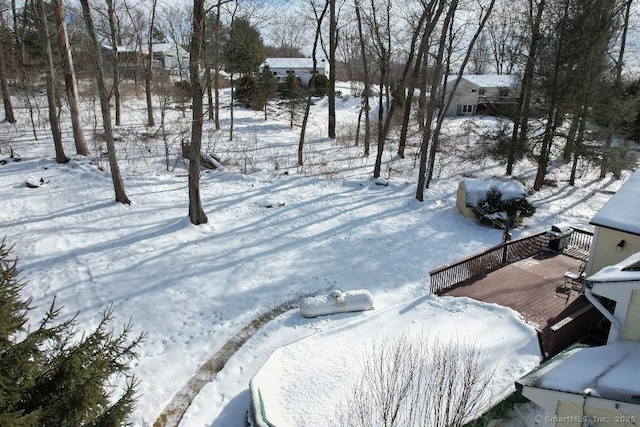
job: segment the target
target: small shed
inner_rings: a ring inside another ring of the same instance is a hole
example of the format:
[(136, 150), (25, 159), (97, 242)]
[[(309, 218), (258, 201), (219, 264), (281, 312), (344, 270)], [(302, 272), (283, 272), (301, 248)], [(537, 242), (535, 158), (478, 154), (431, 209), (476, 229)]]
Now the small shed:
[(467, 179), (460, 182), (458, 187), (456, 204), (460, 213), (466, 217), (476, 217), (471, 208), (476, 206), (478, 202), (486, 198), (487, 193), (492, 187), (496, 187), (502, 194), (502, 199), (506, 200), (514, 198), (521, 198), (526, 196), (526, 190), (522, 184), (518, 181), (513, 179)]

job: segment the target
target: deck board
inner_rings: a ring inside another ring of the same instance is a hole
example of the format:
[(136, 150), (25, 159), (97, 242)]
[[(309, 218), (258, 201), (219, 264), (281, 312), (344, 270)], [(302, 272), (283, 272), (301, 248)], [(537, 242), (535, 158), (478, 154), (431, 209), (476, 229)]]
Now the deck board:
[(577, 291), (572, 291), (567, 295), (557, 292), (557, 287), (564, 283), (564, 273), (570, 269), (577, 270), (584, 261), (559, 253), (543, 253), (508, 265), (480, 277), (468, 280), (440, 294), (450, 296), (465, 296), (489, 303), (494, 303), (512, 308), (520, 313), (524, 320), (531, 324), (542, 333), (555, 323), (585, 305), (584, 299)]

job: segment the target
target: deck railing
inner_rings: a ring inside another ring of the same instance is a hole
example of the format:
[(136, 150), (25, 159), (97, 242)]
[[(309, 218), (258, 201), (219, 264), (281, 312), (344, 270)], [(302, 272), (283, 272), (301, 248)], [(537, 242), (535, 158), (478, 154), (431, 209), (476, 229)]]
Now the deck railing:
[[(471, 256), (449, 265), (430, 271), (430, 291), (435, 294), (443, 292), (462, 282), (487, 273), (514, 262), (534, 255), (549, 247), (550, 235), (546, 231), (526, 237), (506, 242), (481, 253)], [(593, 233), (573, 228), (573, 233), (568, 238), (566, 251), (573, 256), (586, 259), (592, 239)]]

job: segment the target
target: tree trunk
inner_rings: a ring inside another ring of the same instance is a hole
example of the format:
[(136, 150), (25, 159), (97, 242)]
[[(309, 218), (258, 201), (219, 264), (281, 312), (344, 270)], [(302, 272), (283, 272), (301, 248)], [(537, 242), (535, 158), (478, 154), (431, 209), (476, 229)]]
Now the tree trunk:
[[(312, 61), (313, 65), (312, 72), (312, 78), (308, 90), (308, 94), (305, 106), (305, 110), (302, 123), (298, 149), (298, 166), (303, 166), (303, 152), (306, 129), (310, 110), (312, 96), (315, 89), (315, 77), (317, 74), (317, 62), (316, 55), (318, 42), (321, 34), (321, 30), (322, 22), (326, 13), (330, 0), (328, 0), (320, 16), (315, 15), (317, 24), (312, 52)], [(266, 118), (266, 101), (265, 103), (265, 120)], [(293, 113), (292, 116), (292, 120), (291, 125), (293, 125)]]
[(0, 90), (2, 91), (2, 95), (5, 114), (4, 120), (9, 123), (16, 123), (15, 115), (14, 114), (7, 82), (6, 75), (5, 63), (4, 58), (4, 53), (2, 47), (0, 47)]
[(222, 127), (220, 126), (219, 109), (219, 80), (220, 62), (219, 43), (221, 19), (221, 2), (218, 2), (216, 9), (216, 24), (215, 31), (214, 60), (213, 67), (214, 65), (214, 94), (215, 108), (214, 113), (215, 129), (218, 130)]
[(151, 127), (155, 126), (155, 121), (153, 113), (152, 90), (153, 74), (153, 33), (155, 22), (155, 17), (157, 0), (153, 0), (151, 12), (151, 18), (148, 39), (148, 57), (145, 69), (145, 90), (147, 109), (147, 126)]
[(48, 105), (48, 111), (49, 121), (54, 142), (57, 163), (66, 163), (69, 159), (65, 156), (62, 140), (59, 120), (55, 82), (55, 66), (51, 46), (49, 40), (50, 40), (47, 17), (43, 0), (37, 0), (36, 4), (40, 29), (44, 39), (45, 49), (47, 59), (46, 78), (46, 90)]
[(115, 122), (116, 126), (121, 126), (121, 107), (122, 103), (119, 89), (120, 75), (120, 70), (118, 48), (118, 29), (115, 17), (114, 0), (106, 0), (108, 18), (112, 43), (111, 52), (112, 50), (112, 68), (113, 82), (112, 87), (114, 100), (115, 116)]
[[(433, 131), (433, 141), (430, 148), (429, 161), (425, 186), (428, 188), (432, 179), (435, 163), (435, 159), (439, 143), (439, 136), (446, 113), (451, 103), (460, 81), (461, 81), (464, 71), (470, 59), (476, 42), (480, 36), (485, 25), (492, 12), (493, 8), (495, 4), (495, 0), (491, 0), (487, 9), (478, 26), (474, 35), (469, 43), (465, 56), (461, 65), (456, 79), (447, 99), (445, 100), (446, 91), (443, 89), (441, 95), (442, 97), (441, 106), (439, 110), (435, 129)], [(450, 51), (447, 60), (447, 72), (450, 68), (448, 62), (451, 58), (451, 53)], [(453, 41), (453, 35), (450, 35), (450, 40)]]
[(329, 76), (328, 103), (328, 137), (335, 140), (336, 134), (336, 92), (335, 88), (336, 78), (336, 56), (337, 38), (336, 7), (336, 0), (328, 0), (329, 2), (330, 15), (329, 30), (329, 67), (330, 65)]
[(588, 106), (584, 105), (582, 110), (581, 119), (579, 119), (579, 127), (576, 138), (574, 143), (573, 154), (573, 159), (569, 182), (569, 186), (574, 186), (577, 173), (577, 167), (579, 158), (581, 153), (582, 143), (584, 139), (584, 135), (586, 126), (586, 115), (588, 111)]
[(364, 85), (362, 97), (363, 99), (363, 103), (361, 113), (364, 108), (365, 120), (364, 149), (364, 155), (369, 157), (370, 151), (370, 118), (369, 114), (370, 108), (369, 100), (371, 89), (371, 80), (369, 72), (369, 67), (367, 58), (366, 47), (363, 30), (361, 13), (359, 0), (355, 0), (355, 9), (358, 27), (359, 41), (363, 64), (364, 78)]
[(233, 141), (234, 125), (234, 75), (232, 72), (230, 75), (230, 122), (229, 137), (229, 141)]
[(52, 1), (55, 24), (57, 28), (57, 36), (59, 48), (62, 59), (67, 96), (69, 105), (76, 150), (77, 154), (85, 156), (90, 154), (83, 132), (78, 97), (77, 84), (69, 42), (66, 27), (63, 0), (54, 0)]
[(566, 144), (563, 150), (563, 160), (566, 164), (570, 162), (574, 151), (577, 131), (578, 131), (579, 124), (581, 121), (582, 115), (574, 114), (570, 127), (567, 134)]
[(125, 204), (130, 204), (131, 202), (126, 194), (117, 159), (115, 145), (113, 139), (113, 134), (111, 120), (111, 114), (109, 102), (109, 95), (105, 83), (100, 44), (98, 40), (89, 4), (89, 0), (80, 0), (82, 8), (84, 21), (87, 28), (87, 32), (91, 41), (91, 46), (96, 69), (96, 76), (102, 114), (104, 131), (107, 148), (109, 162), (115, 194), (115, 201)]
[(189, 161), (189, 170), (188, 174), (189, 184), (189, 217), (192, 224), (197, 225), (207, 223), (208, 219), (202, 205), (200, 193), (200, 174), (201, 170), (200, 159), (202, 140), (203, 118), (203, 93), (200, 75), (200, 63), (202, 52), (204, 32), (204, 0), (194, 0), (193, 15), (193, 29), (191, 43), (190, 61), (189, 65), (192, 94), (192, 130), (191, 140), (192, 160)]
[(449, 7), (442, 26), (438, 45), (438, 52), (434, 61), (434, 67), (430, 83), (432, 90), (426, 105), (425, 118), (425, 122), (420, 149), (420, 154), (419, 171), (416, 194), (416, 199), (420, 201), (424, 201), (424, 190), (426, 187), (426, 183), (429, 146), (431, 139), (431, 127), (438, 102), (438, 98), (434, 89), (442, 87), (442, 76), (443, 60), (449, 26), (451, 25), (456, 11), (458, 0), (453, 0)]
[[(541, 0), (537, 5), (537, 11), (532, 23), (532, 35), (528, 54), (522, 81), (516, 114), (514, 121), (511, 142), (507, 161), (506, 174), (512, 176), (517, 153), (519, 149), (523, 147), (527, 137), (530, 106), (533, 78), (535, 70), (535, 65), (538, 52), (538, 46), (541, 39), (540, 27), (545, 6), (545, 0)], [(533, 10), (530, 11), (533, 18)]]

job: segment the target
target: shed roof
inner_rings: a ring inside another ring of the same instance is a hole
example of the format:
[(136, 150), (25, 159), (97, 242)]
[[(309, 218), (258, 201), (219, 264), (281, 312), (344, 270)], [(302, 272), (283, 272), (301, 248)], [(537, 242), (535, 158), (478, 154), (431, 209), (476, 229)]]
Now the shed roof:
[(562, 353), (548, 363), (531, 372), (517, 382), (518, 385), (581, 395), (586, 392), (591, 396), (614, 401), (640, 404), (640, 385), (637, 372), (637, 362), (640, 358), (640, 342), (630, 341), (620, 341), (605, 346), (586, 348), (572, 348)]
[(640, 235), (640, 215), (638, 209), (638, 202), (640, 199), (640, 171), (636, 171), (599, 211), (593, 218), (590, 223), (593, 225), (603, 227), (636, 235)]

